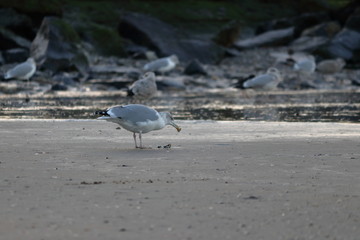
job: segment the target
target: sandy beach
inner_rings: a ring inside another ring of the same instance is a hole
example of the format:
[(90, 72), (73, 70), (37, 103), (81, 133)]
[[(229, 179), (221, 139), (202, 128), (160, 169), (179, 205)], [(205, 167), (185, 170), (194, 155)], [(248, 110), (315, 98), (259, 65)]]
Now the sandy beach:
[[(31, 240), (48, 239), (201, 239), (207, 240), (232, 239), (317, 239), (359, 239), (360, 233), (360, 125), (347, 123), (301, 123), (237, 121), (227, 122), (203, 121), (177, 121), (183, 130), (179, 133), (169, 126), (162, 130), (143, 135), (143, 144), (153, 148), (144, 150), (134, 149), (132, 134), (111, 123), (92, 120), (0, 120), (0, 239), (8, 240), (23, 239)], [(162, 147), (171, 143), (171, 149)]]

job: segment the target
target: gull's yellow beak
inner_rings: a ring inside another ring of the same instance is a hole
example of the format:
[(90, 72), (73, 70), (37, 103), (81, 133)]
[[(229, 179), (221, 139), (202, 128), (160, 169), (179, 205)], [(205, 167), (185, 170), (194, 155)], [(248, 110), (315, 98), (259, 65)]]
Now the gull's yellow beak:
[(181, 127), (180, 127), (176, 124), (173, 122), (171, 124), (175, 129), (176, 127), (176, 129), (179, 133), (181, 131)]

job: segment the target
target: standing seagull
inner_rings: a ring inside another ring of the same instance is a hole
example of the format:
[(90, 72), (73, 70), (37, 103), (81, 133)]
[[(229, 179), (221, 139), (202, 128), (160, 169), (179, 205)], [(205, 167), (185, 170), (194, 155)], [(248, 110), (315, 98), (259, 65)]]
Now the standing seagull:
[(179, 62), (178, 57), (175, 55), (171, 55), (171, 56), (163, 58), (158, 59), (144, 65), (143, 69), (146, 71), (160, 72), (161, 73), (167, 72), (173, 69)]
[[(27, 80), (27, 87), (29, 87), (29, 79), (33, 76), (36, 71), (36, 64), (33, 58), (31, 57), (24, 62), (17, 65), (13, 68), (7, 71), (4, 76), (4, 79), (13, 79), (11, 78), (22, 80)], [(28, 102), (30, 101), (29, 95), (27, 93), (26, 96), (25, 101)]]
[(157, 92), (157, 87), (155, 79), (155, 74), (152, 72), (148, 72), (144, 74), (142, 78), (134, 82), (129, 88), (128, 92), (128, 96), (132, 96), (144, 98), (149, 98), (155, 96)]
[(295, 71), (299, 72), (302, 76), (307, 77), (309, 77), (315, 71), (316, 67), (315, 59), (314, 56), (310, 55), (296, 60), (295, 59), (294, 67), (293, 67)]
[(4, 76), (5, 79), (9, 79), (13, 78), (21, 80), (25, 80), (29, 81), (29, 80), (34, 74), (36, 70), (36, 64), (33, 58), (30, 57), (24, 62), (17, 65), (13, 68), (7, 71)]
[(243, 89), (251, 88), (255, 89), (266, 90), (272, 90), (276, 88), (278, 84), (282, 81), (282, 78), (278, 69), (272, 67), (268, 69), (266, 73), (255, 77), (246, 81), (242, 84)]
[(314, 56), (310, 55), (306, 55), (300, 58), (296, 59), (295, 58), (293, 69), (296, 71), (297, 75), (297, 82), (296, 80), (297, 85), (296, 88), (304, 88), (304, 85), (306, 88), (310, 87), (308, 86), (313, 87), (312, 81), (314, 80), (313, 75), (315, 71), (316, 67), (316, 64)]
[(346, 64), (346, 63), (342, 58), (338, 58), (336, 59), (332, 59), (321, 61), (317, 66), (317, 70), (322, 73), (327, 74), (333, 74), (339, 72), (343, 69)]
[[(159, 112), (149, 107), (143, 105), (137, 104), (129, 104), (131, 105), (119, 106), (115, 106), (103, 111), (98, 111), (94, 113), (102, 116), (96, 119), (100, 120), (104, 120), (116, 123), (118, 124), (128, 131), (133, 132), (133, 136), (135, 143), (135, 148), (144, 148), (142, 144), (142, 133), (146, 133), (155, 130), (159, 130), (163, 128), (167, 125), (171, 125), (180, 133), (181, 129), (174, 121), (170, 113), (166, 112)], [(140, 141), (140, 146), (138, 147), (136, 139), (136, 133), (138, 133)]]

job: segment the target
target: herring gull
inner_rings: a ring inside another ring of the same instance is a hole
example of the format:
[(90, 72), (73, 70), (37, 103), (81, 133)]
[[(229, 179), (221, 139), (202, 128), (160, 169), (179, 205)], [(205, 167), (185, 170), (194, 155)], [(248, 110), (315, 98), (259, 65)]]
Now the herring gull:
[(250, 79), (242, 83), (244, 89), (250, 88), (264, 90), (271, 90), (276, 89), (277, 85), (282, 81), (282, 78), (278, 69), (272, 67), (268, 69), (266, 73), (255, 77)]
[(332, 59), (324, 60), (318, 63), (317, 68), (318, 71), (325, 74), (333, 74), (339, 72), (343, 69), (346, 64), (346, 63), (342, 58), (338, 58), (336, 59)]
[[(175, 123), (173, 118), (169, 112), (159, 112), (152, 108), (139, 104), (130, 104), (123, 106), (116, 106), (108, 108), (107, 110), (94, 112), (98, 115), (102, 115), (96, 119), (100, 120), (104, 120), (116, 123), (128, 131), (133, 132), (133, 136), (135, 143), (135, 148), (144, 148), (142, 142), (142, 134), (150, 132), (150, 131), (159, 130), (163, 128), (167, 125), (173, 126), (179, 133), (182, 129)], [(137, 145), (136, 137), (136, 133), (139, 133), (140, 146)]]
[(146, 71), (160, 72), (162, 73), (167, 72), (173, 69), (179, 62), (178, 57), (175, 55), (171, 55), (171, 56), (163, 58), (158, 59), (148, 63), (144, 65), (143, 69)]
[(5, 79), (12, 79), (12, 78), (21, 80), (25, 80), (29, 81), (29, 80), (34, 74), (36, 70), (36, 64), (33, 58), (30, 57), (24, 62), (17, 65), (13, 68), (7, 71), (4, 76)]
[(155, 96), (157, 92), (157, 87), (155, 79), (155, 74), (152, 72), (148, 72), (144, 74), (142, 78), (134, 82), (129, 88), (128, 92), (128, 96), (133, 96), (143, 98), (149, 98)]

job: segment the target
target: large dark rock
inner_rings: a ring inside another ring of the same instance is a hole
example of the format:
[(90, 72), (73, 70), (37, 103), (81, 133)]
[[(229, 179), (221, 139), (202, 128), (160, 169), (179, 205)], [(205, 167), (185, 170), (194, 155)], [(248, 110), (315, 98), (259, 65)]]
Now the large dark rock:
[[(128, 56), (129, 56), (135, 59), (147, 59), (147, 54), (150, 50), (146, 47), (137, 45), (133, 43), (129, 43), (125, 45), (125, 50)], [(153, 52), (155, 56), (155, 54), (152, 50), (151, 52)], [(156, 57), (156, 55), (154, 59), (155, 61)]]
[(31, 42), (28, 40), (24, 38), (5, 28), (0, 27), (0, 50), (4, 50), (9, 49), (21, 47), (24, 48), (29, 49), (31, 45)]
[(197, 75), (195, 74), (203, 75), (207, 75), (207, 73), (202, 64), (196, 59), (195, 59), (188, 63), (184, 70), (184, 73), (188, 75)]
[(34, 30), (32, 20), (29, 16), (22, 14), (21, 14), (10, 8), (0, 8), (0, 28), (4, 28), (11, 31), (11, 32), (15, 34), (31, 41), (35, 36), (36, 32)]
[(213, 63), (219, 60), (219, 58), (223, 53), (222, 49), (210, 40), (198, 39), (182, 34), (172, 26), (155, 18), (141, 14), (135, 13), (129, 13), (123, 17), (119, 25), (119, 32), (121, 36), (130, 40), (139, 45), (145, 46), (156, 52), (159, 57), (163, 57), (175, 54), (178, 56), (181, 61), (188, 61), (195, 58), (204, 63)]
[(302, 32), (301, 36), (318, 37), (322, 37), (331, 38), (335, 36), (341, 29), (341, 25), (337, 22), (335, 21), (331, 21), (329, 22), (325, 22), (306, 29)]
[(321, 23), (325, 21), (329, 21), (330, 17), (328, 13), (324, 12), (317, 12), (315, 13), (305, 13), (301, 15), (295, 17), (289, 18), (285, 18), (273, 20), (262, 24), (257, 28), (256, 33), (256, 34), (260, 34), (271, 30), (277, 30), (292, 27), (294, 27), (294, 36), (296, 37), (300, 36), (300, 35), (303, 30)]
[(80, 47), (80, 38), (71, 26), (64, 21), (56, 17), (45, 17), (35, 38), (31, 46), (30, 55), (35, 58), (40, 67), (56, 72), (63, 70), (64, 71), (75, 69), (79, 71), (84, 75), (86, 75), (88, 68), (88, 61), (84, 53)]
[(352, 30), (359, 32), (360, 32), (360, 6), (356, 8), (356, 9), (353, 13), (347, 20), (345, 24), (345, 27)]
[(289, 43), (293, 38), (294, 30), (293, 26), (289, 28), (269, 31), (251, 38), (237, 41), (234, 45), (236, 48), (241, 49), (252, 48), (266, 46), (278, 46), (283, 45)]
[(66, 72), (59, 72), (59, 73), (55, 75), (52, 78), (52, 80), (56, 86), (56, 84), (67, 86), (76, 86), (78, 83), (80, 79), (80, 78), (79, 74), (74, 72), (70, 73)]
[(2, 52), (0, 52), (0, 65), (1, 65), (5, 64), (5, 60), (4, 60)]
[(360, 32), (355, 31), (350, 29), (345, 28), (337, 34), (328, 44), (317, 52), (320, 55), (325, 59), (330, 58), (337, 58), (339, 57), (351, 62), (355, 62), (360, 63)]
[(16, 48), (20, 48), (29, 49), (31, 44), (31, 40), (35, 37), (35, 33), (32, 26), (32, 21), (28, 16), (18, 13), (14, 10), (10, 8), (0, 8), (0, 50), (6, 50)]
[(107, 56), (116, 56), (125, 57), (126, 55), (125, 51), (123, 47), (124, 44), (116, 28), (112, 28), (107, 26), (98, 24), (91, 22), (83, 22), (81, 23), (77, 23), (77, 26), (75, 26), (76, 31), (77, 31), (83, 40), (89, 43), (93, 46), (95, 52), (100, 55)]
[(66, 85), (62, 85), (62, 84), (57, 83), (53, 85), (52, 84), (51, 90), (54, 91), (64, 91), (68, 90), (68, 87)]
[(239, 38), (242, 29), (240, 24), (236, 21), (232, 21), (227, 24), (218, 32), (214, 38), (214, 41), (218, 44), (225, 47), (231, 47)]
[(341, 25), (345, 25), (345, 24), (349, 17), (350, 16), (360, 7), (360, 1), (356, 0), (354, 0), (350, 2), (345, 6), (344, 7), (332, 12), (332, 17), (338, 21)]
[(326, 37), (316, 36), (303, 36), (293, 41), (290, 45), (291, 49), (295, 50), (293, 51), (298, 51), (302, 52), (303, 51), (307, 52), (311, 52), (316, 50), (322, 47), (327, 44), (330, 40), (330, 39)]
[(8, 63), (12, 63), (16, 62), (18, 63), (26, 61), (26, 60), (29, 56), (29, 52), (27, 49), (19, 48), (13, 48), (15, 49), (10, 49), (3, 52), (3, 56), (7, 64)]
[(326, 59), (327, 58), (343, 58), (349, 63), (358, 65), (360, 62), (360, 6), (359, 6), (353, 10), (351, 15), (347, 19), (343, 29), (335, 35), (333, 39), (327, 44), (316, 52), (318, 54), (322, 57)]

